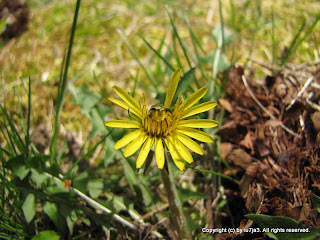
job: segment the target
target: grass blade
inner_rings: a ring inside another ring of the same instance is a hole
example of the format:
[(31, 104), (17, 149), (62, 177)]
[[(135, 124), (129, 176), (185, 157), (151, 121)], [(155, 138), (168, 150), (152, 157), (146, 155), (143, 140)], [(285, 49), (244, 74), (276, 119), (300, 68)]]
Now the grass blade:
[(139, 36), (146, 44), (161, 60), (174, 72), (175, 70), (175, 68), (157, 51), (150, 45), (140, 33), (138, 33)]
[(221, 28), (221, 41), (219, 41), (218, 46), (220, 48), (222, 48), (222, 52), (224, 52), (224, 45), (225, 41), (224, 34), (224, 23), (222, 9), (222, 4), (221, 0), (219, 0), (219, 12)]
[(295, 52), (298, 47), (312, 32), (315, 26), (316, 26), (320, 19), (320, 14), (319, 14), (316, 19), (310, 27), (309, 27), (304, 35), (298, 42), (294, 47), (294, 51), (292, 52)]
[(298, 31), (291, 43), (290, 46), (286, 52), (283, 58), (282, 58), (280, 66), (282, 66), (288, 61), (289, 57), (293, 54), (295, 47), (296, 43), (306, 24), (306, 20), (304, 18), (304, 21)]
[(68, 49), (66, 58), (65, 63), (63, 70), (63, 75), (61, 71), (61, 77), (59, 81), (59, 84), (57, 100), (57, 105), (55, 119), (51, 141), (50, 149), (51, 155), (51, 163), (55, 162), (56, 160), (56, 147), (57, 135), (59, 128), (59, 119), (63, 104), (63, 101), (65, 97), (67, 89), (66, 87), (67, 85), (67, 79), (69, 66), (70, 64), (72, 49), (77, 22), (80, 6), (81, 0), (77, 0), (76, 5), (74, 17), (71, 32)]
[[(12, 147), (16, 155), (17, 154), (18, 154), (16, 147), (18, 148), (20, 152), (24, 152), (25, 150), (24, 142), (23, 141), (13, 121), (4, 107), (0, 104), (1, 110), (2, 108), (3, 118), (3, 124), (6, 130)], [(5, 123), (8, 122), (10, 129), (9, 129), (7, 124)], [(9, 130), (11, 129), (11, 131)]]
[(189, 58), (187, 52), (187, 50), (179, 35), (173, 20), (168, 8), (167, 4), (166, 7), (165, 5), (166, 9), (166, 10), (172, 26), (174, 33), (174, 34), (178, 39), (180, 45), (183, 51), (185, 57), (188, 63), (190, 69), (191, 67), (192, 69), (192, 66)]
[(31, 79), (29, 76), (29, 84), (28, 101), (28, 111), (27, 115), (28, 113), (27, 120), (27, 129), (25, 143), (26, 141), (26, 158), (28, 161), (29, 157), (29, 153), (30, 137), (30, 130), (31, 114)]
[(120, 36), (129, 50), (131, 54), (136, 60), (145, 73), (146, 75), (149, 79), (156, 90), (157, 93), (158, 91), (158, 85), (156, 80), (154, 76), (145, 68), (137, 54), (136, 54), (134, 50), (129, 43), (126, 38), (122, 31), (119, 29), (117, 29), (117, 31)]
[[(198, 48), (199, 46), (199, 48), (204, 55), (205, 53), (205, 51), (203, 49), (199, 40), (195, 35), (192, 29), (188, 20), (187, 16), (185, 16), (184, 19), (187, 27), (189, 31), (190, 36), (191, 36), (192, 43), (194, 50), (196, 58), (197, 66), (200, 70), (203, 79), (207, 78), (205, 76), (205, 71), (202, 65), (201, 63), (200, 65), (201, 59), (200, 61), (201, 57), (199, 53)], [(198, 89), (200, 87), (197, 85)], [(196, 81), (197, 84), (199, 83)]]

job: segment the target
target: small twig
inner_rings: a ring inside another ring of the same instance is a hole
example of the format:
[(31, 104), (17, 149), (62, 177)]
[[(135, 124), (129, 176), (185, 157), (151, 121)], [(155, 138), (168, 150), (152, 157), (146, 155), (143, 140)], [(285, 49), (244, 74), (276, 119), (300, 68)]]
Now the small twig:
[[(112, 211), (95, 201), (91, 198), (87, 196), (83, 193), (78, 190), (78, 189), (71, 187), (70, 186), (70, 190), (74, 191), (75, 193), (86, 201), (92, 206), (108, 214), (112, 214)], [(116, 220), (120, 222), (128, 227), (132, 229), (137, 230), (137, 229), (134, 225), (123, 218), (116, 214), (113, 214), (112, 217)], [(60, 173), (59, 176), (59, 178), (56, 177), (47, 173), (45, 174), (52, 178), (56, 181), (62, 181), (63, 177)]]
[(311, 77), (307, 80), (302, 88), (298, 93), (296, 96), (286, 108), (287, 111), (293, 106), (298, 98), (300, 98), (305, 91), (311, 83), (313, 80), (314, 79), (313, 76)]
[(318, 104), (314, 103), (310, 100), (312, 98), (313, 94), (312, 92), (310, 93), (309, 93), (308, 97), (306, 99), (307, 104), (311, 105), (309, 106), (318, 111), (320, 111), (320, 106)]
[[(271, 119), (276, 120), (278, 119), (262, 105), (260, 101), (256, 98), (254, 94), (249, 87), (246, 79), (244, 75), (242, 75), (242, 79), (245, 86), (248, 92), (253, 99), (256, 103)], [(280, 125), (284, 130), (296, 137), (301, 138), (300, 135), (299, 135), (288, 128), (281, 122)]]
[[(75, 193), (86, 201), (91, 205), (96, 208), (99, 209), (108, 214), (111, 214), (112, 212), (112, 211), (105, 207), (100, 204), (84, 194), (75, 188), (71, 188), (71, 187), (69, 188), (75, 192)], [(120, 222), (128, 227), (132, 229), (137, 230), (137, 228), (132, 224), (118, 215), (114, 213), (112, 217), (116, 220)]]
[(280, 67), (269, 64), (261, 62), (252, 58), (248, 58), (246, 59), (261, 66), (269, 70), (281, 72), (284, 70), (282, 67)]
[(162, 206), (156, 209), (149, 212), (142, 216), (138, 219), (134, 221), (134, 223), (138, 222), (147, 218), (148, 217), (153, 215), (158, 212), (162, 211), (170, 206), (169, 205), (167, 202), (166, 204), (165, 204)]
[[(135, 225), (126, 220), (120, 216), (116, 214), (115, 214), (110, 210), (94, 200), (83, 193), (77, 189), (72, 187), (69, 188), (69, 189), (75, 192), (78, 196), (82, 198), (88, 203), (95, 208), (100, 210), (108, 214), (113, 214), (112, 217), (119, 222), (130, 228), (134, 230), (138, 230), (135, 226)], [(62, 181), (63, 177), (60, 173), (58, 178), (47, 173), (45, 174), (49, 176), (52, 178), (56, 181)], [(159, 238), (160, 238), (164, 237), (159, 233), (156, 231), (152, 231), (152, 234)], [(138, 221), (137, 219), (135, 222)]]
[(311, 83), (311, 87), (318, 89), (320, 89), (320, 84), (318, 83)]
[(313, 61), (301, 64), (297, 66), (296, 66), (295, 70), (296, 70), (298, 71), (310, 66), (312, 66), (320, 64), (320, 60), (315, 60), (317, 61)]

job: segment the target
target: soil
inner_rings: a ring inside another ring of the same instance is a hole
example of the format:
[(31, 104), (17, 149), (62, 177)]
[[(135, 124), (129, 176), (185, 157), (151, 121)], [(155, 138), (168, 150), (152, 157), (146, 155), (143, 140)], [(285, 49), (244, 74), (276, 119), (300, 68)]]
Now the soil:
[(26, 4), (23, 0), (4, 0), (0, 2), (0, 21), (1, 21), (6, 18), (5, 22), (6, 21), (5, 25), (3, 29), (0, 29), (0, 39), (7, 40), (18, 37), (24, 32), (27, 30), (28, 23), (29, 19), (29, 10)]

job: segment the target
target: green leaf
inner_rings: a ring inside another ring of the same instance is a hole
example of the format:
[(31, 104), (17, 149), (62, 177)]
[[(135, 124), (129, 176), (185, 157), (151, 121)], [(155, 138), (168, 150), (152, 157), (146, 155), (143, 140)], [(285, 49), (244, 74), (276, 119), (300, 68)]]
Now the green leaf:
[(90, 196), (93, 198), (98, 198), (101, 193), (102, 193), (104, 188), (103, 179), (94, 179), (89, 181), (87, 187), (89, 191)]
[(2, 32), (2, 30), (3, 30), (6, 23), (7, 18), (6, 17), (2, 17), (4, 18), (0, 21), (0, 32)]
[(61, 204), (61, 213), (66, 219), (67, 225), (71, 235), (72, 235), (75, 222), (79, 219), (75, 210), (70, 207), (70, 205)]
[(76, 104), (78, 104), (80, 105), (81, 113), (86, 114), (98, 103), (100, 102), (101, 98), (101, 97), (98, 93), (91, 91), (87, 85), (85, 84), (83, 84), (81, 88), (77, 88), (75, 87), (71, 84), (69, 84), (69, 89), (72, 94), (73, 94)]
[(124, 198), (121, 196), (115, 196), (117, 195), (113, 196), (113, 205), (114, 203), (113, 208), (114, 208), (116, 212), (120, 212), (122, 210), (127, 210), (127, 207), (125, 203), (124, 202)]
[(49, 202), (45, 202), (44, 206), (43, 204), (43, 209), (44, 211), (49, 217), (55, 225), (57, 227), (58, 231), (63, 232), (65, 228), (65, 221), (61, 214), (60, 213), (58, 209), (56, 204), (54, 203)]
[(160, 53), (160, 51), (158, 51), (152, 47), (150, 43), (139, 33), (138, 34), (139, 36), (146, 44), (161, 60), (173, 71), (177, 70), (167, 61), (165, 57), (163, 57)]
[(192, 83), (195, 79), (195, 68), (191, 68), (188, 72), (186, 72), (180, 80), (180, 81), (177, 88), (175, 96), (173, 100), (173, 104), (174, 103), (176, 102), (178, 97), (180, 93), (186, 93), (187, 88), (189, 88)]
[(314, 209), (315, 207), (320, 214), (320, 197), (316, 196), (318, 195), (312, 194), (312, 199), (314, 207)]
[(207, 195), (203, 194), (202, 193), (193, 191), (188, 189), (184, 189), (180, 188), (179, 190), (178, 188), (179, 196), (182, 202), (187, 201), (193, 199), (203, 199), (207, 198)]
[[(220, 72), (227, 70), (230, 66), (230, 65), (225, 55), (220, 53), (219, 56), (218, 61), (217, 59), (218, 63), (216, 70), (217, 73)], [(216, 50), (212, 50), (214, 51), (209, 52), (207, 56), (203, 57), (200, 58), (200, 59), (204, 64), (208, 65), (212, 64), (212, 63), (215, 59), (218, 51)]]
[(15, 157), (10, 159), (6, 164), (6, 167), (10, 169), (22, 180), (27, 176), (30, 171), (30, 170), (26, 165), (24, 162), (24, 158), (23, 155), (19, 155)]
[(49, 178), (46, 174), (38, 172), (37, 170), (33, 169), (31, 169), (31, 173), (32, 173), (30, 177), (30, 178), (35, 184), (37, 188), (40, 188), (45, 182), (49, 180)]
[[(215, 27), (212, 33), (212, 37), (215, 41), (217, 43), (218, 47), (222, 47), (222, 41), (221, 37), (223, 36), (224, 39), (223, 38), (223, 43), (225, 46), (229, 44), (233, 41), (233, 35), (231, 31), (225, 26), (222, 28), (222, 26), (220, 23), (219, 25)], [(223, 28), (223, 34), (222, 36), (222, 30)]]
[(35, 216), (36, 209), (36, 205), (35, 198), (34, 194), (30, 193), (29, 193), (26, 198), (22, 206), (22, 209), (24, 213), (26, 219), (29, 224)]
[(86, 188), (88, 181), (89, 175), (88, 171), (85, 171), (81, 173), (76, 176), (72, 179), (72, 186), (76, 188), (80, 191), (82, 192), (86, 192)]
[(254, 221), (268, 236), (278, 240), (293, 240), (291, 239), (300, 240), (312, 240), (320, 238), (320, 229), (318, 228), (308, 227), (299, 222), (287, 217), (275, 216), (262, 215), (254, 214), (248, 214), (244, 216)]
[(60, 238), (60, 237), (56, 232), (49, 230), (48, 231), (44, 231), (40, 232), (34, 237), (33, 236), (32, 240), (59, 240)]
[(15, 237), (13, 237), (11, 233), (10, 235), (4, 233), (0, 233), (0, 239), (15, 240), (21, 240), (20, 236), (19, 238)]
[(89, 138), (91, 138), (95, 136), (99, 133), (105, 134), (107, 131), (105, 125), (104, 127), (104, 122), (101, 116), (97, 110), (96, 108), (93, 108), (87, 115), (92, 125), (92, 129), (89, 135)]

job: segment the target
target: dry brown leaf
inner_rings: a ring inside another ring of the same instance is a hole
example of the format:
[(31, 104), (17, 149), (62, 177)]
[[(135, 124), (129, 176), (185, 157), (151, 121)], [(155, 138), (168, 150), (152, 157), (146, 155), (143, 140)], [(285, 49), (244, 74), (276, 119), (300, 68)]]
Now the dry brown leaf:
[(235, 149), (227, 156), (227, 160), (234, 163), (234, 165), (238, 166), (244, 169), (248, 169), (246, 168), (252, 163), (252, 159), (251, 155), (245, 152), (244, 150), (240, 149)]
[(222, 98), (220, 99), (219, 100), (219, 104), (226, 110), (230, 113), (234, 112), (233, 111), (233, 108), (231, 104), (228, 100)]

